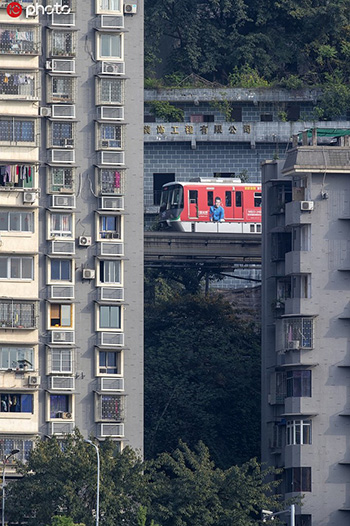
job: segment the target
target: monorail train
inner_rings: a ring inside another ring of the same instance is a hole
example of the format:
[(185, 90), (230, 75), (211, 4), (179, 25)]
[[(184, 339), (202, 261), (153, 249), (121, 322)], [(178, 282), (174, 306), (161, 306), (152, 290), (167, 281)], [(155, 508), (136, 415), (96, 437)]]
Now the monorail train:
[(169, 227), (174, 230), (185, 232), (251, 233), (261, 233), (261, 184), (242, 183), (240, 179), (230, 178), (220, 179), (200, 178), (195, 182), (173, 182), (163, 185), (161, 195), (159, 220), (160, 228)]

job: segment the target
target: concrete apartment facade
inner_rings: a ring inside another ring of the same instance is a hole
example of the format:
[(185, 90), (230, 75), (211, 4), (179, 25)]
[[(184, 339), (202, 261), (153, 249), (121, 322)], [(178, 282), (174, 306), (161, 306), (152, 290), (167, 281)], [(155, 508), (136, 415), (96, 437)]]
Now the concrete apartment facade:
[(263, 164), (263, 223), (262, 378), (262, 460), (270, 465), (284, 468), (283, 481), (280, 491), (285, 499), (303, 496), (302, 506), (297, 506), (296, 526), (344, 526), (349, 523), (350, 509), (349, 477), (350, 473), (349, 438), (350, 421), (349, 382), (350, 371), (349, 334), (350, 312), (349, 308), (350, 264), (349, 239), (350, 217), (350, 148), (343, 146), (304, 145), (289, 150), (285, 161), (268, 161)]
[(110, 436), (120, 450), (127, 444), (141, 452), (143, 447), (143, 141), (142, 126), (143, 104), (143, 5), (115, 0), (63, 0), (57, 4), (67, 12), (42, 13), (40, 6), (34, 11), (32, 2), (21, 2), (23, 10), (18, 17), (7, 1), (0, 1), (0, 356), (0, 458), (19, 448), (18, 459), (25, 460), (37, 437), (56, 435), (60, 437), (78, 427), (84, 436), (103, 440)]

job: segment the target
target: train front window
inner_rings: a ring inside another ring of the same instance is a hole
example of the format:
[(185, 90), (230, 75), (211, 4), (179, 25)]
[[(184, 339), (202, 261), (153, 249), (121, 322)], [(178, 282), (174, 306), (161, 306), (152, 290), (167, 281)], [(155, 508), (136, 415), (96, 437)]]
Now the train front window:
[(262, 195), (261, 193), (254, 193), (254, 207), (261, 207)]
[(176, 186), (171, 192), (170, 204), (170, 208), (173, 209), (182, 208), (183, 206), (183, 190), (181, 186)]

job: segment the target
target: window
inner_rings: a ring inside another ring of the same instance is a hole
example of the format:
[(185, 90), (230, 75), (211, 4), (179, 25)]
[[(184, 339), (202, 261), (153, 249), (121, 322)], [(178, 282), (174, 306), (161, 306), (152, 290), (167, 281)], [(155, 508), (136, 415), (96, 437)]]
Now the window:
[(65, 373), (67, 374), (72, 373), (72, 365), (73, 353), (72, 349), (56, 349), (51, 348), (51, 373)]
[(106, 421), (122, 421), (124, 418), (124, 397), (120, 395), (101, 395), (98, 400), (98, 419)]
[(310, 514), (302, 514), (300, 515), (296, 515), (295, 520), (295, 526), (312, 526), (312, 515)]
[(35, 120), (21, 120), (13, 118), (11, 120), (1, 119), (0, 122), (0, 141), (5, 142), (16, 142), (35, 143)]
[(37, 75), (33, 72), (18, 70), (20, 71), (6, 70), (2, 70), (0, 73), (0, 95), (10, 95), (12, 99), (14, 95), (18, 95), (18, 98), (36, 97), (36, 85)]
[(69, 31), (64, 31), (54, 30), (51, 35), (52, 39), (51, 44), (52, 45), (51, 52), (52, 56), (72, 56), (75, 54), (74, 43), (74, 33)]
[(52, 139), (51, 144), (54, 146), (64, 146), (68, 145), (73, 146), (73, 123), (53, 122), (51, 125)]
[(72, 168), (51, 168), (49, 172), (49, 179), (48, 184), (49, 188), (49, 192), (64, 192), (71, 193), (74, 189), (74, 176)]
[(262, 195), (263, 194), (255, 192), (257, 193), (254, 193), (254, 207), (261, 207), (261, 205)]
[(231, 105), (230, 112), (230, 120), (233, 122), (242, 122), (242, 107), (232, 106)]
[(13, 413), (33, 413), (33, 394), (28, 394), (14, 393), (0, 393), (0, 413), (6, 413), (10, 412)]
[(260, 116), (260, 121), (263, 122), (271, 122), (273, 121), (273, 117), (272, 113), (262, 113)]
[(13, 164), (11, 165), (0, 165), (0, 186), (6, 187), (23, 188), (32, 188), (34, 184), (35, 167), (31, 165)]
[(100, 126), (100, 130), (101, 148), (122, 148), (122, 125), (102, 124)]
[(311, 370), (304, 370), (300, 371), (298, 370), (293, 371), (288, 371), (286, 376), (287, 380), (287, 397), (311, 397)]
[(296, 445), (311, 444), (311, 420), (291, 420), (287, 422), (287, 445)]
[(101, 283), (116, 283), (121, 284), (121, 261), (117, 260), (101, 260), (100, 263), (100, 279)]
[(111, 306), (99, 305), (99, 327), (102, 329), (121, 329), (121, 306)]
[(104, 11), (120, 12), (121, 10), (121, 0), (97, 0), (97, 12)]
[(231, 191), (225, 191), (225, 206), (227, 207), (231, 207), (232, 205), (232, 195)]
[(54, 76), (48, 79), (48, 83), (51, 82), (51, 95), (49, 92), (48, 97), (49, 101), (54, 102), (74, 102), (75, 87), (75, 83), (76, 79), (72, 78)]
[(300, 106), (301, 105), (289, 103), (291, 104), (288, 104), (286, 109), (287, 117), (287, 121), (298, 121), (300, 118)]
[(313, 344), (314, 322), (313, 318), (300, 318), (296, 317), (294, 318), (287, 318), (283, 320), (284, 326), (285, 348), (287, 349), (293, 346), (293, 342), (299, 342), (299, 347), (309, 349), (313, 348)]
[(115, 351), (98, 351), (98, 372), (101, 374), (109, 374), (107, 375), (116, 374), (121, 374), (121, 352)]
[(207, 206), (212, 206), (214, 203), (213, 191), (207, 191)]
[(72, 282), (72, 260), (60, 259), (50, 259), (50, 273), (51, 271), (50, 280), (53, 281), (67, 281)]
[(195, 115), (190, 115), (190, 122), (193, 123), (212, 122), (214, 122), (215, 118), (215, 116), (213, 115), (193, 114)]
[(73, 234), (72, 229), (72, 214), (66, 213), (51, 213), (50, 220), (50, 236), (67, 237), (72, 237)]
[(112, 58), (121, 60), (123, 57), (123, 35), (116, 33), (111, 34), (105, 33), (98, 33), (97, 36), (98, 40), (99, 52), (99, 59), (107, 59)]
[(242, 192), (240, 191), (236, 191), (235, 196), (235, 206), (238, 207), (242, 207)]
[(125, 194), (125, 170), (99, 170), (99, 180), (100, 190), (102, 194)]
[(50, 394), (50, 419), (59, 418), (65, 418), (71, 419), (72, 415), (71, 416), (72, 399), (71, 395), (59, 394)]
[(311, 467), (295, 467), (293, 468), (289, 468), (285, 469), (286, 477), (286, 492), (311, 492)]
[(2, 301), (0, 304), (0, 328), (36, 329), (37, 327), (36, 304), (33, 302), (28, 302)]
[(175, 173), (154, 173), (153, 176), (153, 204), (156, 205), (160, 205), (160, 201), (162, 189), (163, 185), (175, 181)]
[(0, 211), (0, 231), (6, 231), (29, 232), (33, 232), (34, 215), (33, 212), (21, 212), (16, 210), (8, 211)]
[(99, 98), (98, 103), (103, 104), (124, 104), (124, 81), (120, 79), (114, 78), (109, 79), (105, 78), (99, 78), (98, 81), (98, 90)]
[(27, 347), (19, 347), (14, 346), (10, 347), (0, 347), (0, 369), (5, 370), (9, 369), (30, 370), (34, 370), (34, 349)]
[(34, 257), (0, 257), (0, 278), (5, 279), (28, 279), (32, 280), (34, 278), (33, 273), (33, 267)]
[(15, 463), (16, 459), (22, 462), (28, 461), (30, 453), (33, 449), (34, 445), (34, 439), (22, 439), (18, 437), (14, 438), (2, 435), (4, 436), (0, 436), (0, 457), (3, 458), (11, 453), (14, 449), (18, 449), (19, 453), (9, 458), (6, 463), (10, 464)]
[(121, 216), (114, 216), (108, 215), (110, 216), (100, 216), (99, 221), (100, 237), (103, 239), (121, 239)]
[(72, 327), (72, 304), (58, 304), (52, 303), (54, 304), (50, 304), (50, 327)]

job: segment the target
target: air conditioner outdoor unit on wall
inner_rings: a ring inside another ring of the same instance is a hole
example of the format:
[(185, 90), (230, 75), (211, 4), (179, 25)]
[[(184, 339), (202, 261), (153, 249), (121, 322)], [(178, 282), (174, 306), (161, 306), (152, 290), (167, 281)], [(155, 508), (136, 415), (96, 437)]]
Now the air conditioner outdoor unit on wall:
[(80, 236), (78, 240), (79, 244), (79, 246), (83, 246), (88, 247), (86, 246), (91, 246), (92, 242), (92, 238), (89, 236)]
[(310, 211), (314, 210), (314, 202), (312, 201), (300, 201), (301, 211)]
[(90, 269), (87, 268), (83, 269), (83, 279), (94, 279), (95, 277), (95, 271), (94, 269)]
[(136, 14), (137, 12), (137, 4), (131, 3), (125, 3), (124, 6), (124, 13), (127, 14)]
[(28, 385), (33, 386), (38, 386), (40, 383), (40, 377), (38, 376), (29, 376), (28, 379)]
[(34, 203), (36, 198), (36, 194), (31, 192), (24, 192), (23, 195), (23, 203), (27, 203), (32, 204)]
[(125, 73), (125, 63), (123, 62), (112, 62), (102, 61), (101, 72), (102, 73), (106, 74), (119, 75), (124, 75)]
[(40, 110), (40, 116), (44, 117), (48, 117), (51, 116), (51, 108), (49, 107), (41, 107)]
[(288, 349), (293, 350), (298, 350), (300, 347), (300, 342), (297, 340), (293, 340), (288, 342)]

